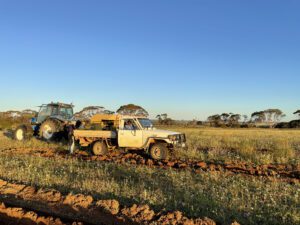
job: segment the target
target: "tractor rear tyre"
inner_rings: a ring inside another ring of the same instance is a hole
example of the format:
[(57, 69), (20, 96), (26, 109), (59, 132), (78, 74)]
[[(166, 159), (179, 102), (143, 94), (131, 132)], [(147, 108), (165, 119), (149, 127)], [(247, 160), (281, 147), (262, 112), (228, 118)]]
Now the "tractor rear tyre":
[(94, 143), (92, 149), (93, 154), (96, 155), (107, 155), (108, 153), (108, 148), (105, 142), (99, 141), (98, 141)]
[(39, 130), (39, 134), (40, 138), (41, 138), (48, 141), (52, 141), (58, 138), (58, 136), (62, 129), (61, 128), (61, 124), (60, 122), (56, 120), (50, 119), (51, 120), (47, 120), (42, 123)]
[(154, 144), (150, 149), (150, 155), (152, 159), (159, 160), (163, 160), (168, 158), (168, 156), (169, 150), (165, 144), (161, 143), (156, 143), (158, 144)]
[(15, 140), (19, 141), (23, 141), (27, 139), (28, 138), (28, 134), (27, 127), (24, 125), (22, 125), (18, 127), (17, 128), (14, 133), (14, 136), (13, 136)]

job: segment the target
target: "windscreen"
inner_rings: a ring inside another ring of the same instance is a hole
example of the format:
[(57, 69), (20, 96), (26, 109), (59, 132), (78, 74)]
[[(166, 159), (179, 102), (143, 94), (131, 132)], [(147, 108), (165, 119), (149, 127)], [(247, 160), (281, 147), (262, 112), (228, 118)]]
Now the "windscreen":
[(143, 118), (141, 119), (142, 118), (138, 119), (143, 128), (149, 128), (153, 127), (153, 125), (151, 121), (151, 120)]
[(66, 119), (71, 119), (73, 115), (73, 109), (71, 108), (61, 107), (60, 110), (59, 115)]

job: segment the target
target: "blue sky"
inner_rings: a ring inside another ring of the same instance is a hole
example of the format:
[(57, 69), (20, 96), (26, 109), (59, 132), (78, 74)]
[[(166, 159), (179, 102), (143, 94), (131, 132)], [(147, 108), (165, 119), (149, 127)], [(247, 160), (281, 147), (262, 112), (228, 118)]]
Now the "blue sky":
[(264, 0), (234, 1), (196, 0), (184, 1), (170, 0), (82, 1), (71, 0), (31, 1), (0, 0), (0, 7), (0, 110), (33, 108), (38, 105), (52, 101), (73, 102), (78, 110), (87, 105), (100, 105), (115, 111), (121, 104), (132, 103), (141, 105), (149, 111), (152, 117), (159, 113), (167, 113), (174, 119), (204, 119), (214, 113), (230, 112), (250, 114), (254, 111), (270, 108), (280, 108), (288, 115), (287, 120), (295, 117), (291, 114), (300, 107), (299, 97), (300, 69), (300, 2), (295, 0), (288, 1)]

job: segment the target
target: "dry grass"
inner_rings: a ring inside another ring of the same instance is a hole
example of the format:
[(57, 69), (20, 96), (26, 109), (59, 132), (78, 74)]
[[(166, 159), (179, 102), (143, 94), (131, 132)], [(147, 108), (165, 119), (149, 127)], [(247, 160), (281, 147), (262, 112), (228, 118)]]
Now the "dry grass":
[(178, 151), (178, 156), (184, 158), (191, 158), (205, 160), (240, 161), (245, 161), (258, 164), (279, 163), (285, 163), (300, 164), (300, 130), (286, 130), (264, 129), (221, 129), (215, 128), (172, 128), (172, 129), (186, 133), (189, 149), (188, 151)]

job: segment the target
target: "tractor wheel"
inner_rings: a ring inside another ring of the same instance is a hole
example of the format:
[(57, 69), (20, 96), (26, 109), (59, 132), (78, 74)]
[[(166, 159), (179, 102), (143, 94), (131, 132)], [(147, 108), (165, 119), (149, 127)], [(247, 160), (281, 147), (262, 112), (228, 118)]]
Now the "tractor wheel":
[(24, 125), (19, 126), (15, 131), (14, 134), (14, 139), (18, 141), (23, 141), (27, 139), (27, 127)]
[(94, 143), (92, 149), (93, 154), (96, 155), (106, 155), (108, 153), (108, 149), (106, 144), (104, 142), (98, 141)]
[(50, 119), (51, 120), (47, 120), (42, 123), (39, 130), (39, 136), (43, 139), (48, 141), (52, 141), (59, 137), (58, 136), (58, 135), (61, 131), (61, 124), (60, 122), (56, 120)]
[(162, 143), (157, 143), (159, 144), (155, 144), (151, 147), (150, 152), (150, 156), (153, 158), (151, 159), (160, 160), (167, 159), (168, 157), (169, 150), (166, 145)]

